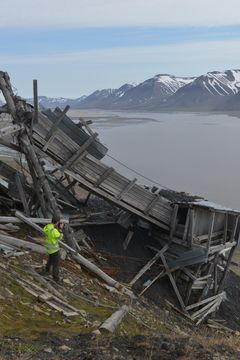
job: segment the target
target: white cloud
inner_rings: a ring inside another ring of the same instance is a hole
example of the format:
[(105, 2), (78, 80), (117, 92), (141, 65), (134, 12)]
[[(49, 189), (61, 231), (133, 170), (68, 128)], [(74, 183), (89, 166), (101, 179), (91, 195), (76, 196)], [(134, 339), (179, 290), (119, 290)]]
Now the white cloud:
[(168, 45), (133, 47), (123, 47), (86, 50), (74, 52), (56, 53), (40, 55), (0, 55), (0, 64), (5, 65), (48, 65), (91, 64), (116, 64), (114, 65), (140, 63), (148, 64), (155, 63), (164, 64), (169, 62), (174, 63), (180, 68), (182, 63), (191, 63), (195, 62), (200, 68), (202, 62), (211, 64), (218, 63), (218, 59), (221, 59), (221, 63), (226, 63), (226, 66), (231, 59), (237, 63), (240, 56), (240, 40), (234, 40), (230, 41), (227, 40), (223, 41), (215, 41), (173, 44)]
[(123, 26), (216, 26), (223, 25), (240, 24), (240, 0), (67, 0), (9, 0), (7, 1), (1, 0), (0, 28), (24, 27), (29, 28), (38, 27), (42, 28), (55, 27), (72, 27)]

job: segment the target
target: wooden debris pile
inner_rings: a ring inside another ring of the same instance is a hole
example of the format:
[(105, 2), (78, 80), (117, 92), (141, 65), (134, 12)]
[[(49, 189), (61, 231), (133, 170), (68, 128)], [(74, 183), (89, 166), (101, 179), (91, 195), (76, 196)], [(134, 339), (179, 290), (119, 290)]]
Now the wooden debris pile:
[[(9, 115), (12, 122), (0, 129), (0, 143), (14, 151), (10, 157), (2, 156), (0, 164), (1, 175), (0, 188), (0, 201), (8, 210), (17, 209), (13, 216), (0, 217), (0, 223), (27, 223), (41, 234), (42, 228), (36, 223), (43, 224), (49, 222), (53, 214), (61, 217), (66, 222), (63, 247), (69, 252), (74, 260), (96, 274), (110, 286), (120, 289), (123, 286), (81, 255), (81, 247), (76, 240), (73, 229), (77, 231), (83, 226), (96, 225), (104, 225), (116, 223), (128, 229), (128, 233), (123, 243), (123, 247), (126, 252), (132, 240), (136, 226), (144, 227), (148, 232), (148, 236), (155, 240), (156, 246), (151, 246), (153, 257), (134, 276), (130, 282), (130, 288), (148, 276), (142, 285), (141, 296), (153, 285), (167, 275), (171, 283), (182, 312), (198, 324), (202, 322), (208, 315), (216, 311), (225, 297), (224, 286), (232, 256), (239, 238), (239, 212), (234, 211), (200, 199), (167, 192), (150, 191), (137, 184), (137, 179), (129, 180), (101, 161), (107, 151), (106, 147), (98, 140), (98, 134), (94, 133), (83, 120), (80, 127), (67, 116), (68, 106), (63, 110), (38, 110), (37, 84), (34, 80), (34, 107), (13, 92), (8, 74), (0, 71), (0, 89), (7, 103), (0, 108), (0, 113)], [(92, 194), (111, 204), (106, 210), (93, 213), (87, 205)], [(0, 233), (0, 241), (14, 247), (19, 239)], [(152, 267), (157, 264), (160, 268), (160, 272), (151, 279), (149, 275)], [(88, 239), (82, 239), (82, 246), (91, 249)], [(34, 244), (30, 242), (24, 246), (28, 249)], [(125, 292), (132, 295), (131, 291), (125, 288)], [(36, 252), (44, 250), (40, 246)]]

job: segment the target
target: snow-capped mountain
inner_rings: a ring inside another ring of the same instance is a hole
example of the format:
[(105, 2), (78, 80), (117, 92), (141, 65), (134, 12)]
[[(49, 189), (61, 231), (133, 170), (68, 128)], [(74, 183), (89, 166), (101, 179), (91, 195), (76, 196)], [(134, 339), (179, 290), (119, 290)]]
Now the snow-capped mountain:
[(218, 109), (222, 102), (226, 101), (222, 98), (227, 98), (231, 96), (235, 95), (239, 92), (240, 88), (240, 70), (228, 70), (222, 72), (218, 71), (208, 72), (207, 74), (199, 76), (195, 80), (178, 90), (168, 101), (165, 105), (171, 108), (183, 108), (205, 110), (211, 110)]
[(179, 89), (194, 80), (194, 78), (184, 77), (177, 77), (172, 75), (164, 74), (159, 74), (149, 79), (132, 88), (125, 92), (125, 94), (113, 104), (112, 103), (113, 107), (121, 106), (121, 108), (143, 107), (150, 106), (150, 107), (154, 104), (159, 104), (165, 101), (171, 96)]
[(196, 77), (182, 77), (166, 74), (159, 74), (138, 84), (127, 83), (116, 89), (109, 89), (97, 90), (87, 96), (82, 96), (76, 99), (39, 97), (39, 103), (46, 108), (53, 108), (58, 107), (63, 108), (68, 104), (72, 109), (90, 108), (113, 109), (119, 110), (123, 109), (140, 110), (167, 111), (174, 111), (178, 110), (185, 111), (197, 111), (240, 110), (240, 69), (236, 70), (215, 71)]
[[(86, 97), (87, 96), (82, 96), (76, 99), (74, 99), (59, 97), (54, 98), (54, 97), (39, 96), (38, 101), (40, 106), (46, 108), (54, 108), (58, 107), (62, 109), (63, 108), (67, 105), (68, 105), (73, 108), (77, 108), (75, 107), (80, 104)], [(31, 98), (26, 100), (31, 104), (33, 103), (33, 99)]]
[(134, 88), (135, 88), (136, 84), (127, 84), (129, 83), (122, 85), (120, 88), (116, 89), (108, 89), (98, 90), (94, 92), (88, 96), (81, 102), (80, 107), (89, 108), (87, 107), (94, 108), (106, 108), (106, 107), (110, 108), (114, 107), (114, 103), (118, 103), (119, 99), (123, 98), (127, 92)]

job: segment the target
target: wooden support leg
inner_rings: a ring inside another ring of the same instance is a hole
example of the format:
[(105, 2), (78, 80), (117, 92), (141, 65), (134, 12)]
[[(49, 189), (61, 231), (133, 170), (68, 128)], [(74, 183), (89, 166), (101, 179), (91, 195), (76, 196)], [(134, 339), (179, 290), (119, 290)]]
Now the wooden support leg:
[(155, 263), (168, 248), (168, 245), (166, 245), (157, 253), (156, 253), (154, 257), (139, 271), (131, 281), (129, 284), (131, 286), (133, 286), (138, 279)]
[(43, 194), (41, 188), (40, 184), (37, 177), (33, 166), (28, 154), (25, 154), (27, 160), (30, 173), (32, 177), (34, 188), (36, 194), (42, 211), (44, 217), (48, 218), (48, 213), (47, 208)]
[(24, 213), (28, 216), (30, 216), (30, 213), (27, 201), (26, 196), (22, 182), (22, 181), (18, 172), (16, 172), (15, 175), (16, 183), (18, 191), (19, 192), (20, 198), (22, 202), (24, 210)]
[(123, 249), (126, 250), (134, 234), (134, 231), (130, 229), (123, 243)]
[(45, 195), (52, 209), (54, 215), (60, 217), (61, 214), (56, 201), (52, 193), (51, 189), (44, 172), (40, 164), (37, 156), (32, 145), (31, 144), (29, 139), (27, 135), (23, 135), (25, 136), (22, 136), (21, 141), (22, 142), (24, 146), (24, 150), (29, 156), (36, 172), (39, 180), (44, 190)]
[(183, 310), (185, 311), (185, 305), (181, 295), (177, 287), (176, 283), (170, 270), (168, 266), (165, 258), (163, 254), (160, 255), (160, 256), (164, 266), (167, 274), (170, 280), (176, 295)]

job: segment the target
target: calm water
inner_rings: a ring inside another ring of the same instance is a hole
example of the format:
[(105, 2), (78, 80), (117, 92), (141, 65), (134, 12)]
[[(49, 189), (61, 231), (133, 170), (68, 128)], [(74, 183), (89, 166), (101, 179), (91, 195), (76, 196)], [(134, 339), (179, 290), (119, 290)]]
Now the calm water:
[[(181, 113), (167, 114), (92, 111), (81, 111), (81, 116), (92, 119), (94, 123), (92, 127), (98, 132), (102, 141), (109, 149), (109, 154), (132, 168), (162, 184), (179, 191), (184, 191), (202, 196), (208, 199), (233, 208), (240, 209), (240, 168), (239, 164), (240, 148), (240, 118), (225, 115), (201, 114), (185, 114)], [(104, 161), (131, 178), (136, 177), (132, 172), (118, 164), (107, 156)], [(141, 183), (149, 183), (144, 179), (137, 176)]]

